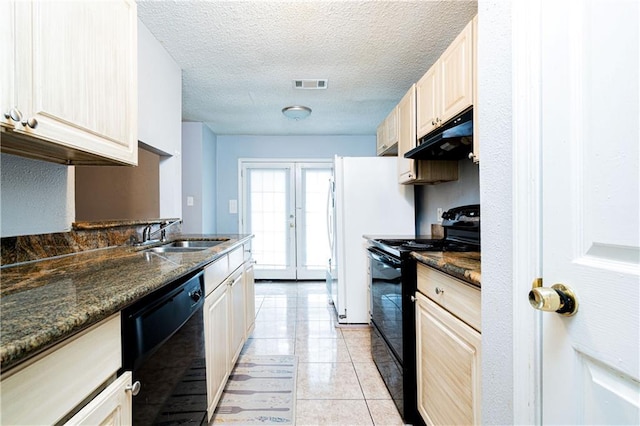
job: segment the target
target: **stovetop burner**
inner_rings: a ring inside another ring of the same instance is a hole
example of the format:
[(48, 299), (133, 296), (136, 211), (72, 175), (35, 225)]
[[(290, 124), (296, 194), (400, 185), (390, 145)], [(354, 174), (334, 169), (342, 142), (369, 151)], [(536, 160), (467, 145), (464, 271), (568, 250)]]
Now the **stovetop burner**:
[(402, 253), (413, 251), (438, 251), (461, 252), (479, 251), (479, 247), (475, 244), (447, 239), (380, 239), (374, 240), (378, 246), (386, 251), (399, 255)]

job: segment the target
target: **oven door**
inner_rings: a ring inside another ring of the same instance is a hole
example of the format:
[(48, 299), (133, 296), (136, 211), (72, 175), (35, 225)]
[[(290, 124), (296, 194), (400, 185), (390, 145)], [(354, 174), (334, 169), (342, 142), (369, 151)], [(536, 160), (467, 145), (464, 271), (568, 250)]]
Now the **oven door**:
[(379, 333), (401, 364), (403, 363), (403, 319), (402, 296), (402, 275), (400, 259), (390, 255), (374, 247), (368, 248), (371, 285), (371, 322), (378, 329)]

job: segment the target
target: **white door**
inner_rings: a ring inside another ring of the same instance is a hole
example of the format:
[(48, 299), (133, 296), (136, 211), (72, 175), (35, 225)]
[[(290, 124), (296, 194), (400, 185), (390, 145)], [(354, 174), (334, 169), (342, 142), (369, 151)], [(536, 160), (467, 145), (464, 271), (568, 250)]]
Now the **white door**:
[(568, 317), (552, 312), (541, 312), (542, 338), (542, 424), (640, 424), (640, 147), (640, 2), (603, 0), (577, 1), (541, 2), (542, 118), (542, 270), (544, 287), (560, 282), (571, 287), (576, 293), (579, 305), (577, 315)]
[(324, 279), (327, 259), (329, 258), (329, 246), (326, 228), (326, 208), (328, 185), (332, 166), (332, 162), (284, 162), (278, 161), (250, 162), (242, 162), (241, 170), (242, 190), (242, 222), (240, 228), (242, 233), (251, 233), (255, 235), (252, 245), (252, 253), (255, 260), (255, 278), (292, 280), (299, 279)]

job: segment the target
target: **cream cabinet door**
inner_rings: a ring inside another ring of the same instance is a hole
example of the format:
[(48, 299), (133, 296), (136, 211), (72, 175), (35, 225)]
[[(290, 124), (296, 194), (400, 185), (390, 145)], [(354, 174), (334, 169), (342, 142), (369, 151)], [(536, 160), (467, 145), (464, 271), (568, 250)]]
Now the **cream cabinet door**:
[(229, 308), (227, 296), (227, 284), (221, 284), (206, 297), (204, 307), (205, 349), (207, 393), (208, 419), (210, 421), (218, 401), (221, 396), (230, 371), (229, 364)]
[(440, 111), (440, 104), (439, 100), (440, 94), (440, 63), (438, 60), (424, 75), (416, 84), (416, 95), (417, 137), (420, 138), (436, 128), (440, 123), (438, 122)]
[(481, 334), (458, 319), (417, 291), (416, 296), (416, 322), (417, 388), (418, 410), (427, 425), (467, 425), (480, 423), (480, 382)]
[(132, 376), (131, 372), (126, 372), (112, 383), (83, 408), (65, 424), (69, 426), (76, 425), (132, 425), (132, 399), (131, 386)]
[(17, 105), (22, 112), (24, 120), (35, 120), (28, 125), (16, 127), (16, 131), (49, 141), (66, 148), (86, 152), (110, 159), (117, 163), (137, 164), (137, 20), (136, 5), (133, 0), (108, 1), (36, 2), (15, 2), (16, 42), (16, 87)]
[(412, 181), (416, 178), (416, 161), (404, 157), (405, 153), (416, 147), (417, 143), (416, 136), (416, 84), (412, 86), (399, 103), (397, 108), (398, 112), (398, 163), (399, 183), (404, 183)]
[(439, 59), (441, 76), (439, 103), (439, 114), (440, 124), (445, 123), (459, 113), (473, 105), (473, 88), (474, 84), (473, 55), (473, 33), (474, 21), (472, 20), (445, 51)]
[(242, 271), (240, 271), (229, 280), (229, 294), (230, 316), (230, 324), (231, 328), (230, 337), (230, 351), (231, 349), (230, 370), (237, 359), (242, 348), (246, 331), (245, 326), (245, 294), (244, 281)]
[(14, 2), (9, 2), (2, 5), (3, 10), (0, 14), (0, 42), (2, 46), (3, 58), (0, 62), (0, 126), (13, 128), (16, 123), (11, 117), (11, 112), (17, 119), (16, 112), (11, 110), (16, 107), (15, 90), (15, 51), (14, 47), (15, 41), (15, 35)]
[(376, 135), (376, 151), (377, 155), (381, 155), (386, 149), (386, 127), (384, 119), (377, 128)]
[(243, 276), (245, 288), (245, 327), (246, 331), (245, 336), (245, 341), (248, 339), (254, 328), (255, 324), (255, 289), (254, 268), (254, 264), (252, 260), (245, 263), (245, 268)]

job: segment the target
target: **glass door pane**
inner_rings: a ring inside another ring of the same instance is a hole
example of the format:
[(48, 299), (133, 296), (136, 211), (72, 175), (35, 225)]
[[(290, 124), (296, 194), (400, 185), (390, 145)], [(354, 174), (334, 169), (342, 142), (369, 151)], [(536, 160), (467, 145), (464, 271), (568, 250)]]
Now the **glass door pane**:
[(297, 163), (296, 168), (296, 186), (297, 254), (297, 279), (324, 279), (328, 260), (330, 256), (330, 251), (327, 224), (327, 205), (329, 193), (329, 181), (332, 173), (331, 164), (323, 163)]
[(242, 166), (245, 185), (246, 206), (244, 210), (246, 231), (255, 235), (252, 245), (253, 256), (256, 261), (255, 270), (255, 278), (282, 279), (295, 279), (295, 222), (293, 180), (294, 176), (292, 165), (287, 163), (253, 164), (246, 163)]

